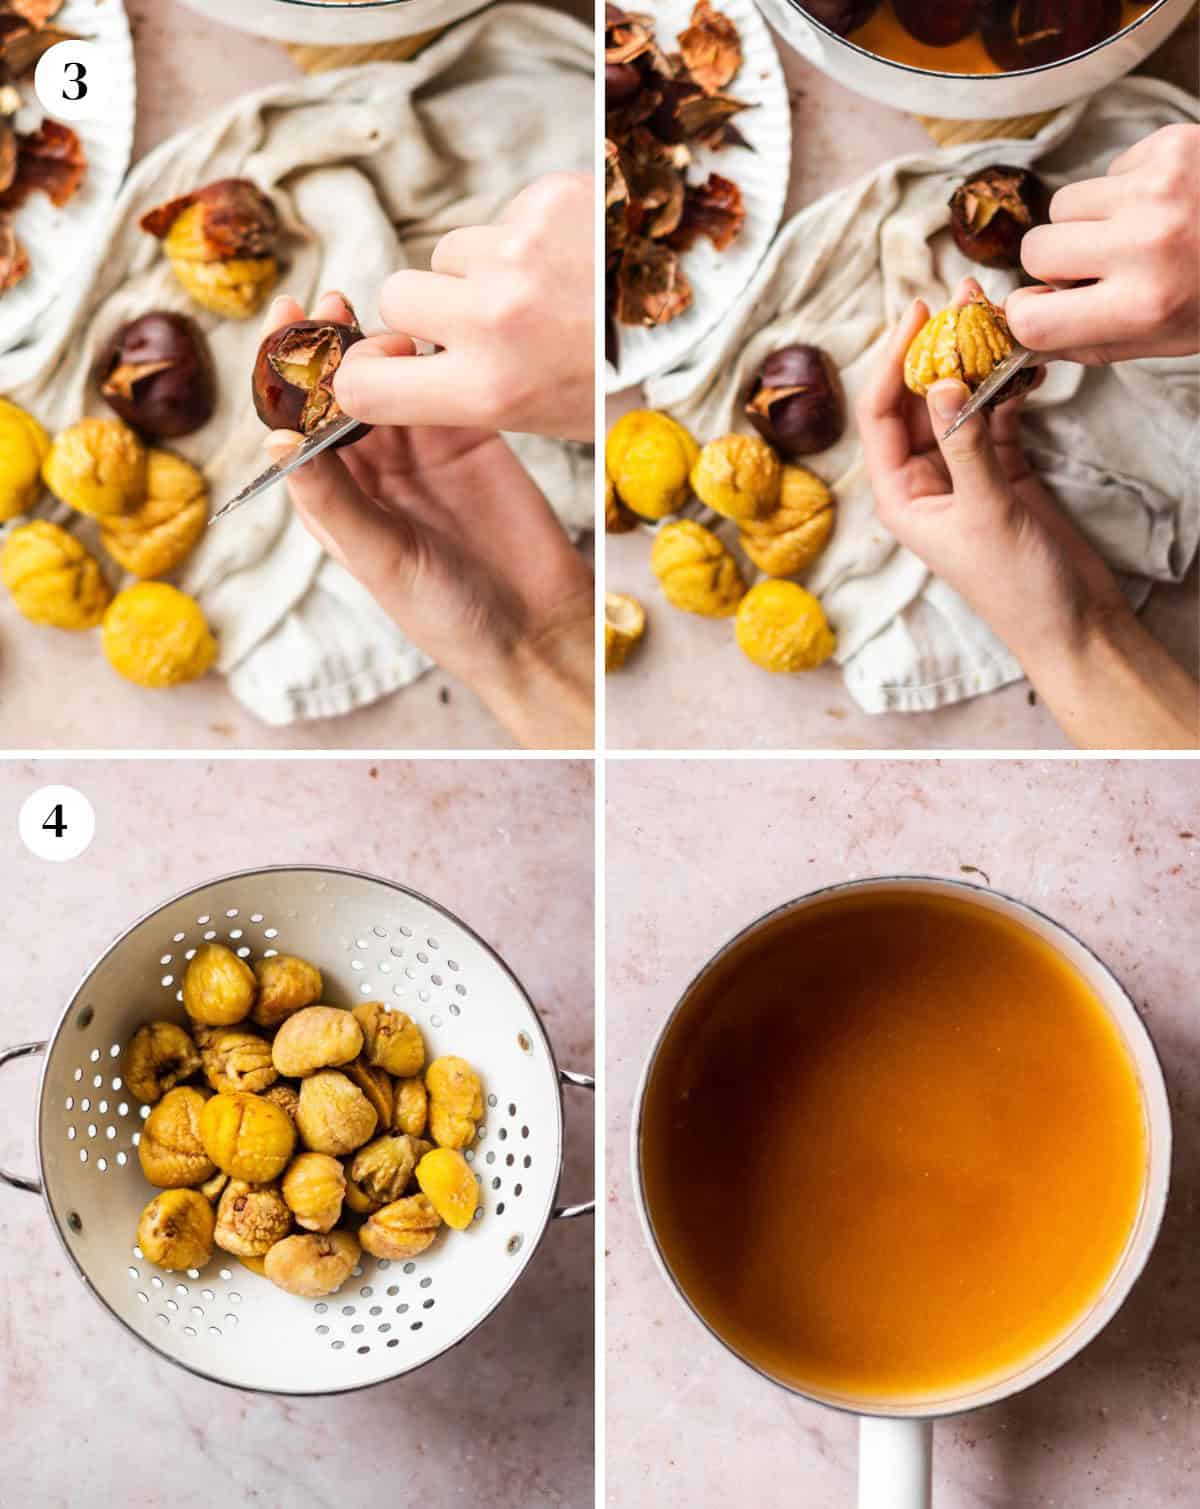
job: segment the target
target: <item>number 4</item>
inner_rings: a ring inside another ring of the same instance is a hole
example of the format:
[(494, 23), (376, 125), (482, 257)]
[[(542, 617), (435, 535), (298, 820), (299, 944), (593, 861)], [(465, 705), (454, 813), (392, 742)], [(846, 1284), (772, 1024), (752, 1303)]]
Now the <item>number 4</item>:
[(55, 805), (41, 825), (43, 830), (51, 831), (60, 839), (66, 831), (68, 826), (64, 820), (62, 804), (60, 803)]

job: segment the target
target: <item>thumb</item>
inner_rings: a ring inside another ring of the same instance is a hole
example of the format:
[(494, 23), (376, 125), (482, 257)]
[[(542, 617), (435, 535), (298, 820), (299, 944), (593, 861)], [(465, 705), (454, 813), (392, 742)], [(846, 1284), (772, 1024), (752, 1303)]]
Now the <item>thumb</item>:
[(993, 443), (989, 427), (983, 413), (974, 414), (948, 438), (942, 438), (969, 398), (969, 390), (960, 382), (948, 379), (935, 383), (927, 393), (927, 403), (934, 435), (948, 470), (954, 495), (958, 501), (975, 507), (1006, 508), (1009, 497), (1009, 485)]

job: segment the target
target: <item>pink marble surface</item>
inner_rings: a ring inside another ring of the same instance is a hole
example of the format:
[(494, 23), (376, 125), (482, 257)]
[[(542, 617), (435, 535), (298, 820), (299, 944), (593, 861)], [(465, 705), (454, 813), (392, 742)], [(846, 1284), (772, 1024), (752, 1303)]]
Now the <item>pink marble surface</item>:
[[(495, 1505), (499, 1509), (586, 1509), (593, 1495), (593, 1223), (586, 1218), (554, 1226), (513, 1293), (468, 1342), (405, 1380), (335, 1399), (282, 1399), (238, 1393), (184, 1374), (137, 1344), (91, 1300), (66, 1262), (40, 1200), (0, 1186), (0, 1457), (5, 1463), (0, 1503), (50, 1509), (149, 1509), (294, 1504), (316, 1509), (356, 1504)], [(87, 965), (137, 915), (190, 883), (261, 862), (317, 862), (356, 867), (399, 879), (443, 902), (500, 949), (538, 1004), (562, 1065), (590, 1072), (593, 1061), (593, 772), (586, 762), (141, 762), (136, 765), (51, 760), (0, 763), (0, 812), (5, 833), (3, 901), (7, 983), (3, 1043), (45, 1037)], [(97, 838), (80, 860), (57, 866), (32, 858), (16, 837), (16, 813), (26, 794), (57, 781), (80, 787), (97, 810)], [(31, 1170), (37, 1067), (29, 1060), (3, 1071), (0, 1165)], [(567, 1159), (561, 1195), (582, 1201), (592, 1185), (592, 1114), (586, 1095), (567, 1097)]]
[(644, 1244), (630, 1192), (628, 1137), (632, 1095), (652, 1038), (692, 973), (737, 929), (777, 903), (831, 881), (914, 870), (979, 880), (976, 867), (998, 888), (1037, 904), (1073, 929), (1115, 969), (1144, 1013), (1163, 1059), (1172, 1099), (1176, 1145), (1172, 1201), (1156, 1252), (1123, 1311), (1088, 1350), (1058, 1374), (1017, 1399), (936, 1428), (934, 1501), (940, 1509), (1177, 1509), (1200, 1502), (1196, 1423), (1200, 1392), (1200, 1292), (1195, 1229), (1200, 1193), (1200, 1038), (1192, 939), (1200, 909), (1200, 799), (1192, 762), (858, 762), (609, 762), (607, 782), (607, 1492), (612, 1506), (655, 1505), (657, 1509), (721, 1509), (730, 1504), (842, 1509), (854, 1502), (855, 1425), (852, 1419), (798, 1400), (758, 1378), (704, 1334), (663, 1282)]
[[(639, 597), (653, 612), (646, 645), (626, 670), (606, 681), (607, 745), (615, 749), (662, 748), (713, 749), (1061, 749), (1067, 742), (1043, 706), (1031, 699), (1025, 683), (932, 713), (873, 716), (862, 711), (845, 690), (839, 670), (831, 666), (794, 678), (774, 677), (747, 664), (727, 626), (674, 612), (663, 602), (649, 565), (649, 535), (641, 531), (607, 539), (607, 586)], [(884, 159), (930, 147), (930, 137), (915, 118), (848, 91), (803, 60), (776, 37), (792, 104), (793, 157), (785, 219), (809, 202), (875, 168)], [(1183, 586), (1156, 588), (1142, 618), (1151, 630), (1196, 675), (1200, 640), (1200, 575), (1195, 568)], [(1194, 28), (1184, 28), (1144, 69), (1196, 91), (1200, 58)], [(609, 401), (608, 423), (638, 400), (638, 392), (632, 390)]]

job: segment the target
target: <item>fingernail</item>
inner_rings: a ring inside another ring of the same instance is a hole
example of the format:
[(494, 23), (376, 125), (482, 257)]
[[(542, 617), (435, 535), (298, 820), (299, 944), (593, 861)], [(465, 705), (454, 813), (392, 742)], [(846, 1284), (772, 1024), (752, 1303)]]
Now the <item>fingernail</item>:
[(969, 396), (967, 388), (956, 380), (948, 379), (936, 383), (929, 390), (927, 395), (929, 408), (935, 419), (948, 425), (955, 419)]

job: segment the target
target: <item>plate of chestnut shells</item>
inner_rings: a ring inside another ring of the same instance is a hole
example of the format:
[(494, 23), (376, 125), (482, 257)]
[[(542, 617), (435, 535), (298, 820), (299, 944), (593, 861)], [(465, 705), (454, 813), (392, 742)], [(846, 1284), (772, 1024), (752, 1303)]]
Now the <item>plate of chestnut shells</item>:
[[(744, 291), (770, 245), (782, 216), (791, 167), (791, 119), (786, 86), (772, 37), (753, 0), (711, 0), (714, 8), (737, 36), (738, 66), (721, 92), (735, 97), (741, 108), (736, 116), (737, 136), (716, 148), (699, 139), (665, 144), (662, 149), (692, 184), (704, 184), (713, 174), (736, 185), (743, 215), (735, 238), (719, 249), (706, 235), (696, 240), (680, 261), (689, 293), (681, 309), (666, 319), (618, 324), (605, 368), (606, 390), (611, 394), (672, 369), (717, 324)], [(664, 0), (652, 7), (638, 0), (627, 8), (651, 18), (657, 46), (669, 55), (676, 50), (680, 36), (696, 23), (696, 0)], [(609, 99), (606, 92), (606, 135), (615, 109), (630, 101)], [(606, 245), (606, 263), (612, 256), (612, 244)]]
[(949, 47), (977, 34), (993, 64), (1001, 71), (1009, 72), (1054, 65), (1102, 43), (1122, 27), (1123, 0), (799, 0), (802, 8), (831, 31), (846, 37), (866, 24), (884, 4), (888, 4), (901, 26), (917, 42), (929, 47)]

